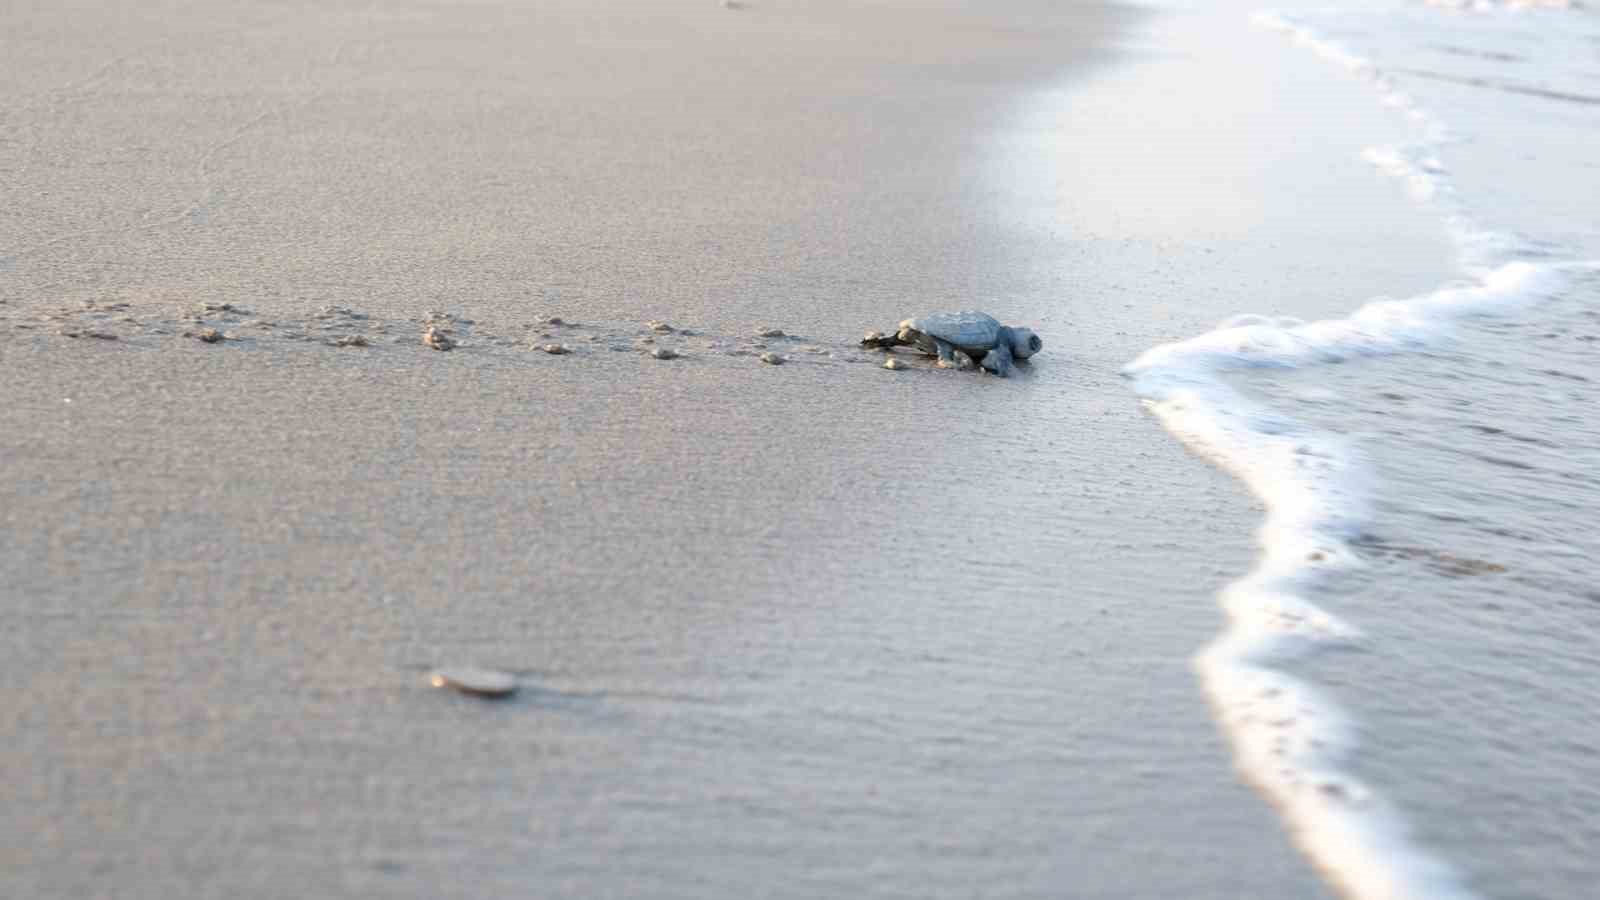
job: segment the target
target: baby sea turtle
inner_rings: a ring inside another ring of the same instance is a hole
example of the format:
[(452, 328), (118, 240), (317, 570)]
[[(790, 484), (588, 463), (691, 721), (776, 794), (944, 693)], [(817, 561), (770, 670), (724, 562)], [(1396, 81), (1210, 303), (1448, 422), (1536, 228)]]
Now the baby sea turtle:
[(929, 355), (937, 356), (939, 367), (969, 369), (976, 364), (998, 376), (1005, 377), (1011, 372), (1013, 360), (1026, 359), (1042, 350), (1042, 340), (1028, 328), (1003, 326), (991, 316), (976, 311), (936, 314), (902, 321), (895, 332), (887, 335), (877, 332), (868, 332), (860, 346), (876, 349), (890, 349), (897, 346), (911, 346)]

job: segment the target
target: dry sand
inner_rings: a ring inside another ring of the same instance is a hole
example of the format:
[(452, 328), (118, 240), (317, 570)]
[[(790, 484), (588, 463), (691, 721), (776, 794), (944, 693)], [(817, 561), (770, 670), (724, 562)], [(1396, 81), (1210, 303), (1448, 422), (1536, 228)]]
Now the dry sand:
[[(1250, 275), (1255, 298), (1281, 285), (1247, 237), (1182, 223), (1159, 230), (1103, 197), (1065, 211), (1057, 187), (1110, 189), (1118, 177), (1113, 144), (1084, 146), (1107, 169), (1055, 171), (1075, 89), (1134, 15), (1090, 3), (609, 2), (505, 4), (386, 2), (118, 5), (89, 10), (11, 3), (0, 69), (0, 617), (1, 893), (9, 896), (740, 897), (1211, 897), (1319, 895), (1266, 808), (1235, 782), (1186, 663), (1217, 625), (1211, 592), (1248, 559), (1252, 513), (1231, 482), (1185, 457), (1120, 385), (1116, 369), (1143, 348), (1248, 305), (1224, 287)], [(1036, 366), (1009, 381), (925, 368), (887, 372), (851, 342), (910, 313), (972, 305), (1038, 325), (1047, 345)], [(525, 689), (495, 704), (428, 688), (429, 667), (457, 662), (518, 671)], [(445, 353), (421, 343), (430, 325), (459, 344)], [(1099, 235), (1074, 227), (1116, 209)]]

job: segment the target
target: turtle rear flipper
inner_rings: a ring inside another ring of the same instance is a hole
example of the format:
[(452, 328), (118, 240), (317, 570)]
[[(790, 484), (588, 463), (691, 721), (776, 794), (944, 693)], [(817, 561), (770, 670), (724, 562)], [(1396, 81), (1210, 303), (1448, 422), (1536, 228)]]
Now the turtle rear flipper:
[(886, 334), (874, 331), (867, 333), (860, 343), (863, 348), (888, 350), (909, 343), (900, 339), (899, 334), (894, 332)]
[(938, 359), (937, 366), (941, 368), (949, 368), (961, 370), (969, 370), (975, 367), (974, 361), (968, 353), (944, 341), (937, 341), (936, 346)]

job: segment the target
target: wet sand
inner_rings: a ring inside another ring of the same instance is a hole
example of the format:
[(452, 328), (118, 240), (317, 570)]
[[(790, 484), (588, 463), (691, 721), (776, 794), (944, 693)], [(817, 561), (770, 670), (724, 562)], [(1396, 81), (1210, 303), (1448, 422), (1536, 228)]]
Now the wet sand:
[[(1073, 132), (1091, 79), (1152, 63), (1114, 45), (1144, 18), (1096, 4), (621, 3), (249, 5), (212, 2), (165, 21), (118, 9), (69, 15), (40, 4), (3, 66), (0, 204), (0, 462), (4, 759), (4, 894), (132, 896), (939, 896), (1213, 897), (1322, 895), (1266, 808), (1234, 779), (1187, 662), (1217, 626), (1212, 591), (1248, 563), (1253, 511), (1231, 480), (1190, 460), (1137, 406), (1116, 371), (1137, 353), (1272, 294), (1327, 233), (1231, 231), (1139, 216), (1164, 202), (1110, 197), (1118, 169), (1149, 159)], [(880, 365), (853, 341), (910, 313), (975, 305), (1039, 329), (1047, 350), (1015, 379)], [(428, 687), (432, 666), (482, 664), (519, 673), (518, 697), (492, 704)], [(1393, 286), (1382, 267), (1421, 251), (1392, 235), (1348, 276)], [(1362, 223), (1335, 219), (1355, 246), (1380, 244)], [(424, 346), (427, 328), (450, 332), (453, 350)], [(1289, 253), (1289, 271), (1259, 261), (1264, 247)]]

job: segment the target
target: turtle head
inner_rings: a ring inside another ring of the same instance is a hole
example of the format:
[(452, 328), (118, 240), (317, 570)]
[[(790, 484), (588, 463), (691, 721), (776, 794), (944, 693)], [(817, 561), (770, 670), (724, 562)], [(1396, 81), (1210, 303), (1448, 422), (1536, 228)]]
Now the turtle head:
[(1017, 359), (1026, 359), (1039, 352), (1042, 348), (1042, 341), (1031, 329), (1020, 327), (1013, 327), (1008, 329), (1009, 333), (1009, 340), (1013, 357)]

